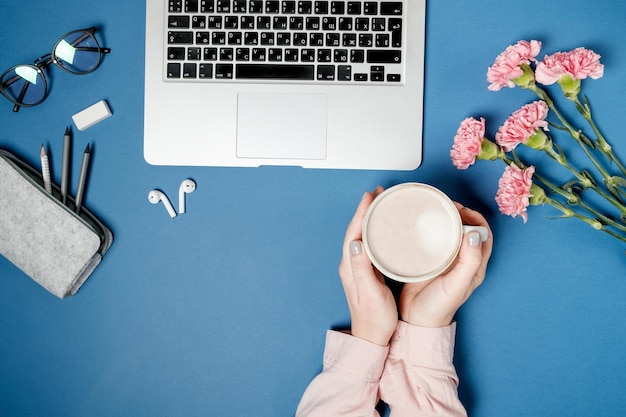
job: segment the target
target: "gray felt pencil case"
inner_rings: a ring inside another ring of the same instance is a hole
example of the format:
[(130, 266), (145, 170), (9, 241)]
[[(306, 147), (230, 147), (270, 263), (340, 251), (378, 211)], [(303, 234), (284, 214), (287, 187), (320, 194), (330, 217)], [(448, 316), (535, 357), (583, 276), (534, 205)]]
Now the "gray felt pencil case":
[(48, 291), (61, 299), (75, 294), (99, 264), (102, 258), (112, 244), (113, 238), (112, 232), (89, 211), (83, 207), (79, 215), (74, 212), (74, 201), (72, 197), (67, 196), (67, 206), (61, 202), (61, 190), (53, 183), (52, 195), (44, 189), (41, 173), (9, 152), (0, 149), (0, 253)]

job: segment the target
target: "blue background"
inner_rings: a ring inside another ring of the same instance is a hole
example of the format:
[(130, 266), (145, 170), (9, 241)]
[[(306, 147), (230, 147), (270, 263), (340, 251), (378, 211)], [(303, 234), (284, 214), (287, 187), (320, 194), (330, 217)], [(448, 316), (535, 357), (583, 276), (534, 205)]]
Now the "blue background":
[[(480, 162), (466, 172), (456, 170), (449, 161), (449, 150), (459, 122), (467, 116), (486, 116), (491, 137), (510, 113), (536, 97), (518, 88), (489, 93), (485, 73), (503, 48), (522, 39), (541, 39), (543, 55), (584, 45), (600, 54), (606, 67), (603, 79), (582, 83), (602, 131), (625, 160), (626, 58), (626, 6), (622, 0), (570, 1), (433, 0), (427, 6), (427, 28), (423, 166), (413, 172), (317, 170), (269, 167), (255, 169), (149, 166), (142, 157), (144, 2), (59, 0), (52, 2), (28, 0), (0, 3), (0, 69), (27, 62), (49, 51), (57, 37), (68, 31), (97, 24), (99, 40), (113, 51), (94, 74), (79, 78), (51, 70), (52, 91), (43, 105), (13, 114), (7, 100), (0, 101), (0, 145), (37, 166), (40, 144), (48, 145), (55, 182), (60, 181), (62, 135), (74, 113), (105, 98), (115, 115), (82, 133), (74, 129), (73, 186), (85, 143), (93, 144), (91, 172), (84, 203), (115, 233), (115, 242), (101, 264), (75, 297), (58, 300), (0, 256), (0, 416), (291, 416), (307, 384), (320, 371), (325, 329), (350, 323), (337, 272), (344, 230), (364, 190), (406, 181), (430, 182), (455, 199), (486, 214), (495, 234), (495, 248), (485, 282), (460, 311), (455, 361), (461, 380), (460, 395), (471, 416), (617, 416), (623, 411), (626, 382), (626, 325), (626, 245), (575, 220), (550, 220), (559, 213), (549, 207), (531, 207), (528, 223), (499, 214), (493, 198), (503, 166), (498, 162)], [(188, 213), (173, 219), (146, 199), (150, 189), (161, 188), (175, 203), (179, 182), (188, 177), (196, 180), (198, 190), (187, 198)]]

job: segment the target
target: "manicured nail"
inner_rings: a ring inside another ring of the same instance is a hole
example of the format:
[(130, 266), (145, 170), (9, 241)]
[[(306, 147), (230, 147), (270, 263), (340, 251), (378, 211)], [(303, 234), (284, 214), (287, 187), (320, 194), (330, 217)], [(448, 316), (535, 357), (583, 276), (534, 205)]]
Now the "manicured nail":
[(350, 252), (352, 256), (360, 255), (362, 250), (361, 247), (361, 242), (357, 241), (352, 241), (349, 246)]
[(480, 245), (481, 241), (481, 237), (479, 233), (477, 232), (471, 232), (468, 237), (469, 245), (473, 247), (476, 247)]

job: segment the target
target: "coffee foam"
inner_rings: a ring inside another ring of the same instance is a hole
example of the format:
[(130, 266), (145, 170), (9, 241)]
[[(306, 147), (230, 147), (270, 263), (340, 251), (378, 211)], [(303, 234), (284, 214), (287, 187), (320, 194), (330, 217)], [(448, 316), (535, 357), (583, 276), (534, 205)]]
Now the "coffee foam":
[(406, 187), (394, 191), (378, 201), (368, 220), (367, 238), (371, 252), (381, 267), (400, 276), (417, 277), (429, 274), (440, 268), (456, 255), (459, 243), (458, 230), (460, 226), (456, 209), (447, 198), (434, 189), (423, 187)]

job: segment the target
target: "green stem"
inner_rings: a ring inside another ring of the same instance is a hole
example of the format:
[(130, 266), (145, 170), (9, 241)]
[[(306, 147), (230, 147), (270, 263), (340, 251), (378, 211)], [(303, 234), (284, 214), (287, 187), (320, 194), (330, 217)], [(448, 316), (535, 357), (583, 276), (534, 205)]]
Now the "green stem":
[[(604, 227), (607, 226), (612, 227), (626, 234), (626, 225), (621, 224), (599, 212), (582, 201), (580, 197), (561, 188), (536, 173), (532, 177), (542, 184), (554, 193), (559, 195), (572, 204), (580, 207), (588, 212), (593, 218), (588, 217), (577, 212), (572, 209), (567, 207), (557, 200), (546, 197), (546, 202), (552, 205), (562, 211), (566, 217), (574, 217), (584, 221), (593, 227), (597, 230), (602, 230), (621, 240), (626, 242), (626, 236), (624, 236)], [(515, 163), (523, 169), (526, 168), (520, 161), (514, 161), (502, 154), (501, 158), (504, 163), (508, 165)]]
[(557, 117), (562, 124), (568, 131), (574, 140), (578, 143), (589, 159), (602, 175), (606, 179), (610, 178), (610, 175), (597, 160), (591, 152), (581, 137), (581, 133), (575, 130), (559, 111), (554, 104), (554, 103), (547, 93), (542, 89), (535, 85), (530, 89), (537, 94), (539, 98), (543, 100)]
[(596, 185), (595, 180), (588, 178), (580, 172), (567, 161), (566, 157), (562, 153), (556, 152), (552, 146), (550, 146), (544, 149), (546, 154), (570, 171), (581, 183), (584, 188), (588, 188), (592, 190), (608, 201), (617, 208), (622, 216), (626, 215), (626, 207), (619, 200)]
[[(607, 225), (596, 219), (593, 219), (576, 212), (570, 209), (557, 200), (546, 197), (546, 202), (559, 210), (563, 213), (565, 217), (574, 217), (585, 222), (586, 223), (596, 230), (600, 230), (626, 243), (626, 237), (606, 227)], [(619, 230), (624, 230), (622, 227), (618, 227)], [(609, 224), (609, 226), (615, 226), (613, 224)]]
[(611, 146), (606, 140), (603, 135), (598, 128), (593, 119), (591, 114), (591, 110), (588, 104), (583, 105), (580, 101), (577, 95), (574, 101), (579, 112), (588, 123), (597, 137), (598, 146), (602, 151), (606, 155), (610, 161), (614, 162), (624, 176), (626, 176), (626, 168), (617, 157), (613, 151)]

